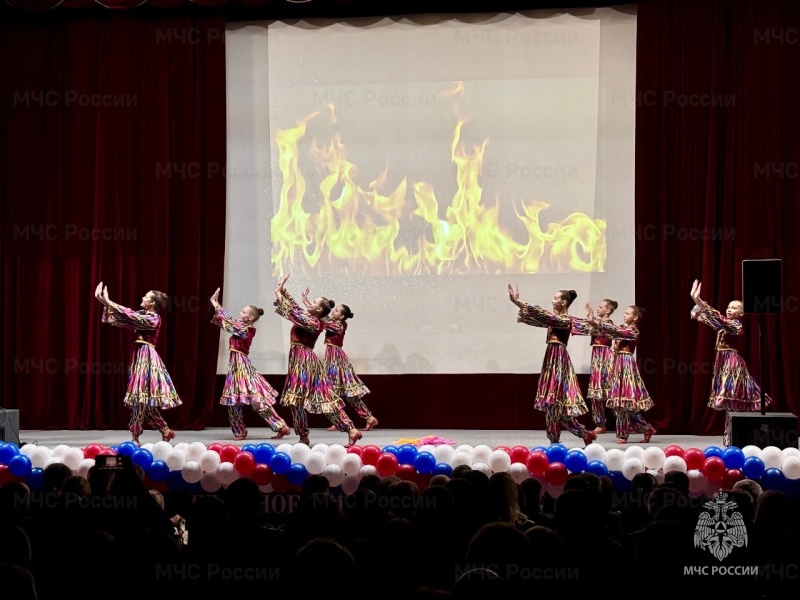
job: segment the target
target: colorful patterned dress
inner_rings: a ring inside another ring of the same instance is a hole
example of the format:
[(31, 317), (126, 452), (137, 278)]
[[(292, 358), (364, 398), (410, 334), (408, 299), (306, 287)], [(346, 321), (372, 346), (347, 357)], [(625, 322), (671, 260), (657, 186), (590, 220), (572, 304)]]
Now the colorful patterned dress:
[(156, 313), (142, 310), (136, 311), (117, 305), (103, 307), (102, 323), (134, 331), (133, 347), (127, 391), (123, 402), (133, 410), (128, 427), (135, 439), (141, 435), (145, 421), (153, 428), (163, 433), (170, 430), (159, 411), (176, 407), (182, 404), (171, 378), (155, 347), (161, 324), (160, 316)]
[[(584, 319), (573, 318), (572, 335), (591, 335), (591, 346), (590, 379), (586, 397), (591, 403), (593, 421), (597, 427), (606, 428), (606, 407), (611, 387), (611, 372), (614, 355), (612, 346), (613, 340), (606, 334), (601, 332)], [(613, 321), (607, 320), (607, 322), (613, 325)]]
[(327, 376), (333, 387), (334, 393), (348, 402), (356, 411), (359, 417), (369, 421), (373, 416), (363, 400), (364, 396), (370, 393), (369, 389), (360, 379), (356, 373), (347, 355), (342, 348), (345, 334), (348, 326), (346, 321), (331, 319), (324, 319), (323, 323), (325, 328), (325, 351), (324, 360)]
[(585, 427), (574, 418), (588, 412), (566, 347), (573, 325), (573, 319), (567, 315), (556, 315), (545, 310), (537, 305), (527, 305), (520, 308), (517, 321), (531, 326), (547, 328), (547, 346), (539, 379), (534, 408), (545, 412), (547, 436), (552, 443), (558, 443), (562, 427), (586, 441), (589, 434)]
[[(702, 301), (702, 305), (696, 305), (692, 312), (693, 318), (717, 331), (715, 347), (716, 353), (708, 406), (715, 410), (726, 410), (725, 430), (723, 436), (723, 445), (730, 445), (729, 431), (730, 427), (730, 411), (760, 411), (761, 388), (749, 373), (745, 362), (736, 346), (741, 346), (743, 329), (740, 321), (726, 318), (717, 310)], [(773, 401), (766, 393), (763, 400), (766, 407)], [(725, 336), (736, 336), (729, 339)]]
[(652, 408), (654, 404), (643, 382), (634, 353), (636, 349), (639, 331), (635, 325), (627, 325), (615, 326), (609, 322), (603, 322), (601, 331), (614, 339), (614, 356), (611, 374), (612, 385), (609, 394), (607, 405), (616, 415), (616, 432), (618, 440), (625, 441), (631, 431), (644, 433), (647, 440), (656, 431), (645, 419), (642, 413)]
[(249, 357), (249, 351), (257, 330), (233, 318), (221, 305), (216, 310), (211, 322), (231, 335), (229, 342), (230, 353), (228, 367), (220, 404), (228, 406), (229, 419), (234, 436), (238, 439), (246, 439), (248, 432), (243, 419), (242, 405), (250, 405), (264, 419), (273, 431), (280, 432), (286, 428), (286, 424), (273, 407), (279, 393), (260, 375), (253, 365)]
[(282, 404), (291, 408), (293, 415), (295, 432), (302, 437), (308, 437), (307, 413), (323, 414), (341, 431), (349, 431), (355, 428), (342, 409), (344, 405), (340, 397), (335, 394), (332, 383), (328, 379), (323, 365), (314, 352), (315, 343), (325, 328), (323, 322), (304, 311), (286, 291), (274, 311), (293, 324), (290, 334), (291, 345), (289, 350), (288, 371), (281, 399)]

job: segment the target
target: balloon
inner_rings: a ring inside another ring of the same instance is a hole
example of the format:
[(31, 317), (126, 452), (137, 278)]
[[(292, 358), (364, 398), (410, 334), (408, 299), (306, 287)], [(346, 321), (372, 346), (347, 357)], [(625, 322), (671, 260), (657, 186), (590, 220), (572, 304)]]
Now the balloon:
[(0, 463), (0, 487), (15, 480), (13, 473), (11, 473), (8, 466)]
[(549, 484), (557, 486), (565, 485), (568, 475), (567, 467), (562, 463), (558, 462), (554, 462), (549, 464), (546, 469), (545, 474), (546, 479)]
[(282, 475), (288, 472), (291, 467), (291, 460), (288, 454), (281, 452), (277, 452), (271, 457), (269, 465), (275, 475)]
[(625, 455), (623, 451), (615, 448), (607, 451), (605, 461), (609, 471), (617, 471), (621, 472), (625, 459)]
[(77, 475), (84, 478), (84, 479), (88, 479), (89, 475), (89, 471), (95, 464), (95, 459), (88, 459), (84, 458), (84, 459), (80, 461), (77, 471)]
[(557, 499), (561, 496), (564, 490), (564, 485), (552, 485), (548, 484), (546, 489), (546, 493), (552, 498)]
[(509, 452), (512, 464), (520, 463), (524, 465), (526, 461), (529, 454), (529, 451), (527, 447), (522, 445), (518, 445), (511, 448), (510, 453)]
[(610, 470), (608, 476), (612, 481), (615, 491), (620, 492), (625, 492), (629, 490), (631, 486), (630, 480), (620, 471), (616, 470)]
[(550, 463), (563, 463), (567, 456), (568, 450), (563, 444), (558, 443), (554, 443), (549, 446), (545, 451), (546, 454)]
[(435, 465), (431, 475), (446, 475), (447, 477), (451, 477), (453, 472), (453, 468), (449, 464), (445, 463), (439, 463)]
[(275, 447), (268, 443), (262, 443), (257, 445), (254, 454), (257, 463), (260, 464), (268, 465), (270, 459), (276, 452)]
[(782, 453), (785, 459), (792, 456), (800, 457), (800, 449), (796, 447), (788, 447), (782, 449)]
[[(185, 456), (181, 451), (173, 450), (168, 456), (165, 462), (168, 466), (171, 471), (180, 471), (185, 463)], [(169, 489), (175, 489), (171, 485)]]
[(492, 473), (490, 468), (487, 464), (483, 463), (473, 463), (471, 466), (472, 469), (483, 473), (489, 477)]
[(574, 449), (567, 453), (564, 464), (571, 473), (580, 473), (584, 471), (588, 464), (588, 459), (582, 450)]
[[(293, 446), (290, 451), (289, 454), (293, 464), (305, 464), (306, 460), (312, 452), (310, 447), (306, 444), (298, 443)], [(343, 459), (344, 453), (342, 457)], [(291, 483), (291, 477), (290, 480)]]
[(644, 450), (642, 461), (644, 465), (648, 469), (661, 469), (667, 457), (665, 451), (659, 447), (653, 446)]
[(634, 445), (629, 446), (623, 451), (624, 455), (624, 460), (634, 458), (643, 461), (644, 449), (640, 446)]
[[(275, 493), (281, 494), (285, 494), (291, 491), (292, 485), (285, 474), (280, 474), (273, 477), (271, 484)], [(279, 453), (286, 455), (288, 458), (288, 454), (281, 452)]]
[(359, 478), (362, 478), (369, 475), (375, 475), (375, 476), (379, 475), (377, 470), (375, 466), (371, 465), (363, 465), (359, 470), (358, 474)]
[[(61, 444), (54, 447), (51, 454), (55, 457), (62, 458), (70, 448), (68, 445)], [(137, 447), (133, 443), (134, 449)], [(0, 463), (2, 463), (2, 460), (0, 460)], [(0, 457), (2, 454), (0, 452)]]
[[(207, 447), (207, 450), (210, 451), (217, 452), (215, 453), (220, 454), (222, 450), (223, 446), (224, 445), (218, 442), (214, 442)], [(177, 444), (176, 447), (177, 449)]]
[(774, 446), (768, 446), (761, 451), (760, 457), (764, 464), (767, 470), (774, 468), (775, 469), (780, 469), (784, 457), (780, 449)]
[(700, 470), (704, 466), (706, 457), (704, 453), (697, 448), (690, 448), (684, 452), (684, 459), (689, 470)]
[(498, 445), (492, 449), (493, 451), (500, 450), (505, 452), (510, 455), (510, 451), (511, 451), (510, 447), (503, 445)]
[(759, 457), (751, 456), (745, 459), (742, 470), (747, 478), (757, 481), (765, 471), (765, 464)]
[(480, 445), (475, 446), (471, 453), (471, 459), (472, 463), (482, 463), (488, 465), (490, 456), (492, 451), (490, 447), (481, 443)]
[(597, 461), (604, 461), (606, 457), (606, 449), (600, 444), (593, 442), (584, 448), (583, 451), (586, 457), (588, 462)]
[(471, 459), (470, 455), (465, 452), (456, 452), (450, 464), (453, 468), (464, 465), (471, 466)]
[(20, 453), (11, 458), (7, 465), (10, 472), (17, 477), (26, 477), (32, 472), (32, 460), (27, 456)]
[[(455, 455), (455, 451), (452, 446), (444, 444), (436, 447), (433, 453), (437, 463), (451, 464), (452, 461)], [(525, 456), (527, 457), (527, 448)]]
[[(292, 444), (285, 442), (280, 444), (279, 444), (276, 449), (277, 452), (281, 452), (284, 453), (288, 455), (290, 453), (292, 446)], [(287, 481), (288, 484), (288, 478), (286, 481)]]
[(346, 449), (346, 453), (351, 454), (356, 454), (360, 457), (361, 457), (363, 450), (363, 446), (357, 445), (359, 444), (353, 444), (355, 445), (348, 446)]
[(31, 491), (41, 491), (44, 483), (43, 468), (33, 468), (26, 478), (25, 482)]
[(399, 449), (397, 446), (393, 445), (388, 445), (383, 447), (382, 452), (388, 452), (397, 455)]
[(214, 493), (218, 491), (222, 486), (222, 482), (218, 478), (216, 472), (204, 472), (201, 477), (200, 484), (203, 490), (209, 493)]
[(418, 454), (418, 451), (416, 447), (410, 444), (403, 444), (398, 450), (397, 458), (399, 463), (403, 465), (413, 465), (416, 458)]
[(103, 445), (95, 443), (94, 444), (90, 444), (86, 446), (83, 450), (84, 458), (95, 458), (99, 452), (103, 450)]
[(183, 478), (186, 482), (191, 484), (200, 482), (202, 475), (202, 470), (198, 462), (192, 461), (186, 461), (181, 469), (181, 473)]
[(662, 470), (665, 474), (670, 472), (677, 471), (684, 473), (688, 472), (688, 468), (686, 462), (682, 456), (674, 454), (666, 457), (662, 466)]
[[(358, 488), (359, 482), (359, 478), (356, 476), (346, 476), (342, 482), (342, 490), (346, 495), (350, 495), (356, 492)], [(404, 466), (410, 466), (409, 464)]]
[(626, 479), (631, 480), (638, 474), (645, 472), (645, 467), (642, 461), (638, 458), (629, 458), (624, 461), (622, 469), (622, 474)]
[(289, 482), (293, 485), (301, 485), (307, 478), (309, 474), (306, 468), (303, 464), (297, 463), (293, 463), (287, 475)]
[(415, 481), (417, 474), (413, 466), (414, 465), (406, 464), (404, 465), (399, 465), (395, 474), (402, 480), (409, 481)]
[(216, 471), (221, 463), (221, 458), (219, 454), (213, 451), (207, 450), (200, 458), (199, 464), (204, 472), (216, 472)]
[(703, 467), (702, 471), (707, 480), (711, 482), (720, 482), (726, 472), (725, 464), (721, 457), (714, 455), (712, 455), (707, 458)]
[(173, 449), (170, 443), (165, 441), (159, 441), (153, 445), (151, 452), (153, 456), (154, 460), (165, 461)]
[(36, 447), (30, 456), (31, 461), (34, 468), (43, 469), (48, 460), (51, 458), (51, 450), (46, 447)]
[(236, 471), (243, 476), (249, 476), (254, 470), (256, 463), (254, 455), (248, 451), (242, 451), (234, 458), (233, 465)]
[[(119, 455), (131, 456), (139, 449), (137, 445), (131, 441), (127, 441), (119, 445), (117, 451)], [(64, 457), (70, 451), (68, 450), (64, 453)]]
[(330, 487), (336, 487), (342, 484), (345, 476), (341, 466), (334, 464), (327, 464), (323, 470), (322, 475), (328, 479)]
[(470, 457), (471, 458), (474, 447), (468, 444), (463, 444), (456, 447), (455, 451), (456, 453), (461, 452), (467, 453)]
[[(232, 463), (235, 458), (240, 451), (239, 447), (231, 444), (223, 446), (220, 453), (221, 463)], [(187, 459), (188, 461), (188, 454)]]
[(507, 471), (511, 464), (510, 454), (502, 449), (497, 449), (490, 453), (488, 465), (493, 472), (507, 472)]
[(363, 465), (362, 461), (360, 456), (356, 454), (348, 454), (344, 459), (341, 466), (343, 472), (345, 476), (358, 474)]
[[(314, 475), (320, 475), (323, 471), (326, 464), (325, 456), (321, 452), (312, 451), (306, 459), (304, 464), (309, 474)], [(347, 455), (343, 463), (349, 458), (359, 458), (355, 455)]]
[(375, 466), (381, 476), (387, 476), (392, 475), (397, 471), (398, 463), (398, 457), (391, 453), (383, 452), (378, 458)]
[(746, 458), (753, 456), (760, 458), (761, 453), (761, 449), (757, 446), (753, 445), (749, 445), (742, 448), (742, 450)]
[(608, 475), (609, 471), (606, 465), (602, 462), (598, 460), (593, 460), (587, 464), (585, 471), (600, 476), (604, 476)]
[(255, 444), (246, 444), (241, 447), (241, 451), (248, 452), (249, 452), (254, 455), (257, 447)]
[(63, 463), (67, 465), (71, 470), (76, 471), (78, 468), (81, 461), (84, 460), (83, 453), (79, 448), (70, 448), (66, 453), (63, 458)]
[[(526, 479), (531, 477), (530, 473), (525, 465), (519, 462), (515, 462), (510, 465), (508, 472), (511, 476), (515, 483), (520, 484)], [(527, 453), (527, 448), (525, 448), (525, 449)], [(513, 453), (513, 447), (512, 450)]]
[(722, 459), (728, 469), (740, 469), (743, 467), (745, 459), (746, 458), (742, 450), (735, 446), (731, 446), (723, 449)]
[[(383, 453), (379, 447), (375, 445), (368, 445), (363, 448), (361, 455), (362, 463), (371, 465), (376, 466), (378, 458)], [(331, 461), (329, 457), (328, 463), (331, 464)], [(335, 464), (341, 464), (340, 460), (339, 462)]]
[(666, 457), (677, 456), (683, 458), (685, 453), (682, 447), (678, 445), (668, 445), (664, 450)]
[(660, 469), (647, 469), (646, 472), (651, 475), (655, 478), (658, 485), (663, 484), (665, 479), (664, 472)]
[[(762, 475), (759, 482), (764, 490), (771, 490), (782, 491), (786, 484), (786, 479), (783, 473), (778, 468), (767, 468)], [(763, 450), (762, 452), (762, 458), (763, 456)]]
[(796, 480), (800, 479), (800, 457), (790, 455), (790, 456), (784, 459), (782, 465), (782, 470), (787, 479)]
[[(427, 452), (433, 454), (434, 450), (437, 447), (431, 444), (424, 444), (418, 448), (419, 453)], [(385, 453), (385, 448), (384, 451)]]
[(149, 468), (153, 461), (153, 457), (152, 453), (148, 449), (141, 448), (134, 453), (131, 460), (133, 464), (142, 467), (145, 471)]
[(166, 481), (168, 486), (171, 491), (179, 491), (187, 488), (188, 484), (183, 478), (182, 470), (170, 470)]
[(222, 462), (219, 466), (215, 474), (216, 477), (223, 486), (228, 486), (234, 481), (239, 478), (239, 474), (232, 462)]
[[(193, 442), (186, 448), (186, 461), (199, 462), (200, 458), (207, 450), (205, 444), (198, 442)], [(234, 448), (235, 448), (238, 453), (238, 447), (232, 446)]]
[(259, 486), (263, 486), (271, 483), (273, 476), (272, 472), (268, 465), (264, 464), (256, 464), (256, 465), (251, 475), (252, 480)]
[(109, 455), (116, 455), (117, 453), (116, 447), (112, 447), (108, 448), (105, 448), (98, 453), (98, 456)]
[(436, 463), (436, 460), (433, 454), (429, 452), (420, 452), (415, 459), (413, 464), (417, 472), (421, 474), (429, 474), (433, 469)]
[(313, 451), (321, 453), (325, 458), (327, 451), (328, 450), (330, 446), (329, 444), (321, 443), (316, 443), (312, 448)]
[(166, 479), (170, 471), (165, 461), (161, 460), (154, 460), (150, 465), (149, 469), (147, 469), (147, 475), (153, 482), (160, 482)]
[(705, 448), (704, 453), (705, 458), (713, 457), (722, 457), (724, 451), (720, 448), (716, 446), (710, 446)]
[(530, 473), (536, 476), (541, 476), (545, 474), (549, 461), (547, 455), (542, 451), (532, 451), (527, 458), (526, 465)]
[(724, 489), (732, 489), (734, 484), (744, 479), (745, 478), (744, 474), (741, 470), (735, 469), (728, 469), (726, 473), (723, 477), (722, 484)]

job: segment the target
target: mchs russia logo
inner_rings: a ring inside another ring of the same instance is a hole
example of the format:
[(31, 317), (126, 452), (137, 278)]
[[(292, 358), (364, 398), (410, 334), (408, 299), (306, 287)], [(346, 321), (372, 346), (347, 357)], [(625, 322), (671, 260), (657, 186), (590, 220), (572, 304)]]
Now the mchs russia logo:
[(707, 550), (721, 562), (736, 548), (747, 546), (748, 536), (742, 515), (738, 510), (737, 502), (728, 501), (728, 495), (720, 491), (713, 501), (705, 502), (704, 507), (708, 510), (701, 513), (695, 529), (694, 540), (695, 547)]

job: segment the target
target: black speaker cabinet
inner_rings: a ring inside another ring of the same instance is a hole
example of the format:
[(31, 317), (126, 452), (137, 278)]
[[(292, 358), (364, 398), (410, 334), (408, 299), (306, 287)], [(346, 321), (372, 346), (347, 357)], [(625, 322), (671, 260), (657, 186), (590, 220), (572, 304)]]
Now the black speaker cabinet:
[(19, 411), (16, 409), (6, 409), (0, 408), (0, 441), (3, 441), (7, 443), (12, 443), (19, 446), (20, 442), (19, 437)]
[(783, 307), (781, 259), (742, 260), (742, 296), (743, 310), (745, 314), (767, 314), (780, 313)]
[(762, 448), (769, 446), (775, 446), (781, 449), (789, 447), (798, 448), (798, 416), (791, 413), (782, 413), (774, 412), (763, 415), (758, 412), (732, 412), (728, 431), (731, 445), (741, 448), (745, 446), (752, 445)]

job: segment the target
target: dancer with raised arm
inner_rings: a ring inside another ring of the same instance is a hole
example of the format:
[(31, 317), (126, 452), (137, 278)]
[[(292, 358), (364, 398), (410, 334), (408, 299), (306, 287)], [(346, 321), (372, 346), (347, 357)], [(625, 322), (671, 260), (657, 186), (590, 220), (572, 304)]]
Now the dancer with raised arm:
[[(725, 427), (723, 435), (723, 444), (728, 447), (731, 441), (729, 435), (731, 411), (760, 411), (761, 388), (750, 374), (744, 360), (735, 345), (741, 346), (743, 328), (740, 320), (743, 314), (743, 303), (738, 300), (732, 300), (728, 305), (725, 316), (700, 298), (702, 284), (695, 280), (690, 294), (695, 303), (690, 317), (706, 325), (716, 331), (715, 358), (710, 394), (707, 406), (718, 411), (725, 411)], [(765, 394), (764, 399), (765, 406), (771, 404), (771, 398)]]
[(278, 415), (274, 407), (278, 393), (253, 366), (249, 356), (249, 351), (256, 333), (255, 323), (264, 313), (263, 309), (250, 305), (244, 306), (235, 320), (219, 302), (219, 287), (210, 299), (215, 311), (212, 323), (231, 335), (229, 342), (230, 353), (226, 377), (220, 403), (227, 406), (231, 428), (236, 440), (246, 440), (248, 432), (243, 419), (243, 405), (249, 405), (265, 420), (270, 429), (277, 434), (270, 439), (280, 439), (286, 436), (290, 431), (284, 420)]
[[(354, 316), (348, 305), (339, 304), (334, 307), (327, 318), (322, 320), (325, 327), (325, 342), (326, 348), (323, 362), (329, 380), (333, 385), (333, 391), (353, 407), (358, 415), (366, 421), (365, 431), (369, 431), (378, 425), (378, 421), (367, 407), (363, 399), (370, 391), (357, 375), (347, 355), (343, 349), (343, 342), (348, 325), (347, 321)], [(302, 301), (308, 309), (313, 305), (308, 299), (309, 288), (302, 293)], [(336, 426), (330, 426), (327, 431), (336, 431)]]
[(127, 390), (123, 401), (132, 411), (129, 426), (133, 442), (139, 444), (145, 421), (153, 428), (161, 432), (163, 441), (169, 441), (175, 437), (175, 432), (169, 428), (159, 411), (176, 407), (182, 404), (171, 378), (155, 347), (162, 321), (159, 314), (167, 305), (167, 295), (161, 292), (153, 290), (144, 295), (141, 302), (141, 310), (137, 311), (125, 307), (109, 299), (107, 287), (100, 282), (95, 291), (95, 298), (104, 306), (102, 322), (114, 326), (134, 331), (133, 347)]
[(581, 393), (571, 360), (567, 350), (567, 343), (573, 327), (572, 319), (567, 313), (569, 307), (578, 294), (573, 290), (561, 290), (555, 293), (552, 300), (553, 312), (549, 312), (537, 305), (530, 305), (520, 300), (518, 288), (508, 284), (509, 298), (519, 309), (517, 321), (531, 326), (547, 328), (546, 341), (547, 345), (536, 394), (535, 409), (545, 412), (547, 436), (551, 443), (559, 443), (562, 427), (583, 440), (586, 446), (596, 439), (596, 435), (578, 422), (576, 417), (585, 414), (588, 410)]
[(338, 430), (348, 433), (348, 446), (355, 444), (363, 436), (343, 411), (343, 401), (335, 393), (322, 365), (314, 351), (314, 345), (325, 327), (322, 321), (335, 305), (334, 301), (320, 297), (306, 310), (301, 308), (283, 286), (290, 275), (286, 274), (279, 282), (275, 290), (276, 298), (276, 308), (275, 312), (292, 323), (288, 370), (286, 381), (281, 400), (282, 404), (291, 408), (294, 422), (294, 428), (302, 443), (309, 444), (309, 431), (307, 421), (307, 413), (324, 414)]
[(639, 336), (638, 324), (642, 321), (643, 309), (634, 305), (627, 307), (623, 316), (623, 324), (618, 326), (602, 321), (594, 315), (591, 306), (586, 304), (587, 317), (599, 330), (614, 339), (614, 356), (611, 374), (612, 384), (607, 405), (615, 413), (617, 443), (626, 444), (631, 431), (644, 433), (642, 443), (648, 443), (657, 430), (646, 421), (643, 412), (652, 408), (654, 404), (641, 377), (634, 354)]

